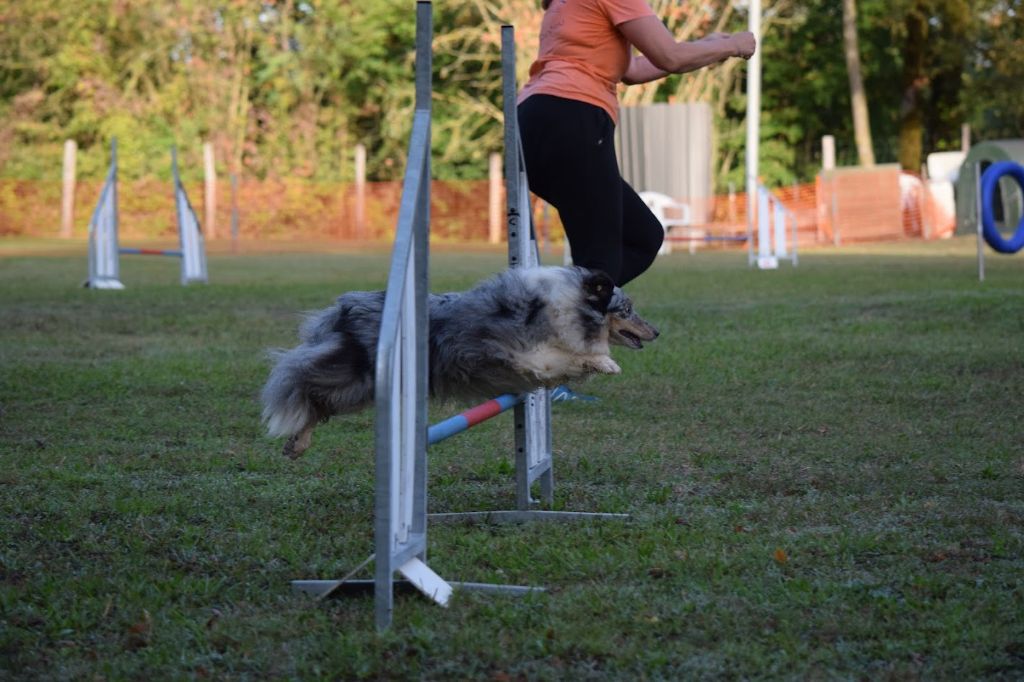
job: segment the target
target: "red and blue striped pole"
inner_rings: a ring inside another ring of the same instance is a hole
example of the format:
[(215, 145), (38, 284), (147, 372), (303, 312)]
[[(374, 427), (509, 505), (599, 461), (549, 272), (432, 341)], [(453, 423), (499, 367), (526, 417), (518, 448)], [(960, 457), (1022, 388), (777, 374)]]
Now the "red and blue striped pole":
[(522, 401), (522, 396), (505, 394), (483, 403), (429, 427), (427, 441), (428, 446), (435, 444), (468, 429), (513, 407)]
[(141, 248), (121, 247), (118, 253), (132, 255), (148, 255), (167, 256), (182, 257), (182, 251), (178, 250), (168, 250)]

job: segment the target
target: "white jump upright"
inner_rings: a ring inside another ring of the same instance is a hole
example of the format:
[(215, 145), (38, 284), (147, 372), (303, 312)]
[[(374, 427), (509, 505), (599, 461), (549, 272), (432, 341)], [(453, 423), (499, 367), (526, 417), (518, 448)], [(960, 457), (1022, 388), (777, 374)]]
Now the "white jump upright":
[(432, 47), (432, 5), (428, 2), (418, 2), (416, 41), (416, 103), (408, 157), (376, 359), (375, 621), (379, 630), (389, 627), (392, 619), (394, 572), (399, 571), (427, 596), (445, 606), (453, 588), (427, 566), (426, 405), (428, 391), (427, 316), (429, 231), (430, 227)]
[[(545, 510), (536, 508), (538, 502), (550, 507), (553, 502), (554, 487), (551, 416), (551, 391), (545, 387), (524, 395), (514, 412), (516, 492), (517, 507), (515, 511), (485, 513), (489, 519), (499, 521), (603, 519), (627, 519), (628, 514)], [(516, 54), (514, 26), (504, 25), (501, 32), (502, 48), (504, 132), (509, 268), (540, 266), (539, 250), (533, 223), (528, 180), (518, 125), (517, 108)], [(540, 500), (533, 499), (531, 491), (535, 482), (539, 484)]]
[(117, 141), (115, 137), (111, 143), (111, 160), (99, 200), (90, 220), (89, 229), (89, 274), (86, 286), (97, 289), (125, 289), (119, 277), (118, 221), (117, 178)]
[(756, 201), (756, 257), (755, 253), (755, 234), (748, 226), (748, 265), (756, 265), (760, 269), (777, 269), (780, 260), (789, 260), (795, 267), (798, 263), (797, 246), (797, 225), (795, 215), (776, 197), (765, 186), (758, 184), (756, 188), (756, 198), (748, 196), (748, 201)]
[(172, 165), (175, 201), (179, 236), (180, 256), (182, 260), (181, 281), (183, 285), (208, 282), (205, 241), (198, 219), (180, 179), (178, 170), (176, 146), (172, 146)]
[[(509, 268), (540, 266), (539, 252), (533, 228), (529, 188), (518, 127), (515, 34), (512, 25), (503, 25), (501, 31), (502, 53), (504, 133), (508, 247)], [(518, 512), (529, 511), (536, 501), (532, 498), (531, 489), (535, 480), (540, 482), (541, 501), (549, 506), (553, 501), (553, 482), (550, 390), (539, 389), (526, 395), (514, 409), (515, 439), (516, 496)]]
[(173, 185), (179, 237), (179, 250), (172, 250), (120, 247), (119, 242), (118, 196), (117, 187), (117, 138), (111, 142), (111, 161), (107, 175), (98, 203), (90, 221), (89, 232), (89, 274), (86, 287), (98, 289), (125, 289), (124, 284), (120, 281), (119, 258), (121, 254), (177, 257), (181, 259), (181, 283), (185, 285), (196, 282), (204, 283), (208, 282), (204, 239), (199, 222), (181, 183), (178, 171), (176, 148), (172, 147), (172, 165)]

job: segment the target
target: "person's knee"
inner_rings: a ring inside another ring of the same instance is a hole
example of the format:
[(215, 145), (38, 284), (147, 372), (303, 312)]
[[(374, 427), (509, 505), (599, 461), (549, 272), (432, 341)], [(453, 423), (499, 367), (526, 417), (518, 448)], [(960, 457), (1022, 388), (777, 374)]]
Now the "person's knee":
[(636, 225), (632, 231), (634, 244), (642, 251), (652, 254), (652, 259), (658, 252), (664, 242), (665, 236), (665, 230), (659, 220), (652, 214), (649, 219), (643, 219), (639, 221), (640, 224)]

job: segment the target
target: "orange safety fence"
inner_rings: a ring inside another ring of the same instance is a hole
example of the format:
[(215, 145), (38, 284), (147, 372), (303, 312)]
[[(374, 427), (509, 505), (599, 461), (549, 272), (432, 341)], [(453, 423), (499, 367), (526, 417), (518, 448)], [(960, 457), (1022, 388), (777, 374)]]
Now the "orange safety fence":
[[(798, 247), (908, 238), (937, 238), (951, 235), (953, 230), (952, 190), (901, 172), (894, 166), (882, 166), (871, 169), (844, 169), (820, 175), (815, 182), (772, 189), (773, 194), (796, 218)], [(357, 242), (387, 242), (393, 237), (401, 193), (401, 182), (369, 182), (361, 199), (354, 183), (320, 183), (286, 178), (282, 180), (244, 180), (238, 184), (234, 202), (238, 212), (239, 238), (243, 240), (288, 239), (322, 239)], [(487, 180), (434, 181), (432, 185), (432, 240), (453, 243), (488, 243), (490, 233), (490, 187)], [(0, 179), (0, 235), (56, 236), (60, 233), (61, 187), (60, 181)], [(171, 182), (152, 179), (119, 182), (119, 229), (123, 238), (174, 238), (177, 230)], [(738, 192), (697, 199), (681, 199), (707, 220), (696, 226), (712, 237), (743, 238), (747, 230), (747, 194)], [(101, 188), (101, 181), (79, 181), (75, 192), (73, 236), (84, 237)], [(561, 244), (564, 235), (556, 210), (537, 200), (533, 208), (540, 245)], [(217, 183), (215, 226), (217, 239), (230, 239), (233, 205), (231, 183), (222, 180)], [(211, 232), (203, 205), (203, 183), (187, 183), (186, 190), (209, 238)], [(737, 248), (746, 246), (738, 241), (714, 241), (703, 247)], [(500, 215), (504, 215), (505, 197), (499, 192)], [(504, 240), (504, 226), (498, 230)]]

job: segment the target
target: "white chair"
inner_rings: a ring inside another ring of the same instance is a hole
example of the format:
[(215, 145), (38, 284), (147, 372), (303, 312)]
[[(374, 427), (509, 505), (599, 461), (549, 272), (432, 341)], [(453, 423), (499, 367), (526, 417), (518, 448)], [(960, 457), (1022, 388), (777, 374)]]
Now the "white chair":
[(691, 210), (688, 204), (678, 202), (666, 195), (656, 192), (647, 191), (639, 193), (639, 196), (652, 211), (664, 228), (666, 238), (658, 254), (667, 254), (672, 252), (672, 243), (669, 239), (670, 234), (674, 228), (680, 228), (689, 239), (689, 250), (691, 254), (695, 253), (699, 242), (706, 236), (705, 231), (692, 226)]

